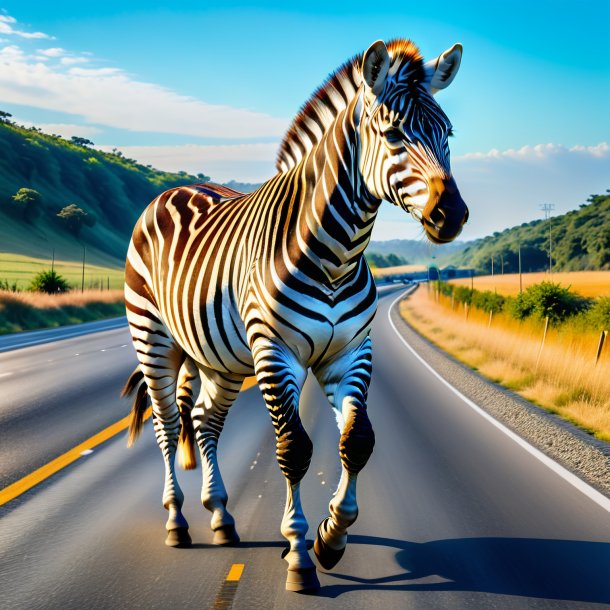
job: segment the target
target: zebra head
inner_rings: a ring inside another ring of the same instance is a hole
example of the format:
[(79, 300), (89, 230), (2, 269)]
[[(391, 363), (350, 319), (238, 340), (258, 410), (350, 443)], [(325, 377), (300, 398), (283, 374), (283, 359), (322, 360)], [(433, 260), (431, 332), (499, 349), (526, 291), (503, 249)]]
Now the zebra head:
[(462, 47), (458, 43), (432, 61), (424, 64), (416, 47), (410, 41), (398, 40), (385, 45), (382, 41), (375, 42), (364, 54), (362, 62), (363, 91), (360, 124), (360, 172), (369, 191), (378, 198), (387, 200), (403, 208), (421, 223), (429, 239), (435, 243), (446, 243), (458, 236), (468, 218), (468, 209), (459, 192), (451, 173), (448, 139), (452, 134), (451, 124), (433, 96), (439, 90), (448, 86), (456, 75), (461, 61)]

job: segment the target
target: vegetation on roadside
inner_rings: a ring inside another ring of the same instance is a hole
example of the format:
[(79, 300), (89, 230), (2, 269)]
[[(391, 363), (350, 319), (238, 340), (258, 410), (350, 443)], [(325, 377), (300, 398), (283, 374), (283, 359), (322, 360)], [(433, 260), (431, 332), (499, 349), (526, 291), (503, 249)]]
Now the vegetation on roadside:
[(29, 292), (14, 292), (0, 289), (0, 334), (49, 328), (121, 316), (125, 314), (125, 309), (122, 290), (103, 291), (95, 290), (80, 292), (68, 292), (56, 294), (49, 294)]
[(598, 331), (610, 329), (610, 318), (608, 314), (610, 298), (602, 297), (595, 299), (584, 297), (568, 288), (552, 282), (545, 281), (531, 286), (515, 296), (506, 296), (487, 290), (472, 289), (464, 285), (442, 282), (433, 282), (433, 288), (449, 298), (452, 303), (466, 304), (488, 313), (504, 313), (517, 320), (532, 318), (540, 321), (548, 317), (553, 326), (570, 324), (581, 329), (589, 329)]
[[(596, 363), (596, 358), (600, 340), (600, 330), (610, 329), (610, 298), (604, 297), (589, 303), (588, 309), (582, 309), (582, 300), (569, 291), (549, 284), (530, 291), (524, 301), (535, 303), (517, 318), (507, 305), (516, 301), (493, 294), (457, 287), (451, 292), (422, 287), (401, 305), (401, 313), (414, 328), (444, 350), (490, 379), (518, 393), (527, 399), (573, 423), (599, 438), (610, 442), (610, 345), (605, 345)], [(552, 314), (556, 317), (545, 336), (541, 316)]]

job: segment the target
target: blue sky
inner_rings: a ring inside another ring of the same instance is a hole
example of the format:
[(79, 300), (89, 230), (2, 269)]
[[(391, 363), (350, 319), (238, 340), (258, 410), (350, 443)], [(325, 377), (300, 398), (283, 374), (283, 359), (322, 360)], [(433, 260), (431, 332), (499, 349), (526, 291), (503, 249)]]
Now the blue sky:
[[(172, 8), (153, 2), (12, 2), (0, 2), (0, 107), (22, 122), (46, 126), (56, 134), (89, 136), (98, 146), (121, 148), (128, 155), (161, 168), (206, 173), (219, 180), (261, 181), (273, 174), (274, 150), (291, 117), (331, 70), (378, 38), (410, 37), (430, 59), (458, 41), (465, 45), (462, 67), (452, 86), (437, 96), (455, 127), (456, 137), (451, 144), (455, 175), (474, 214), (464, 237), (474, 237), (539, 216), (537, 204), (552, 201), (560, 212), (577, 206), (590, 193), (610, 188), (610, 123), (607, 110), (610, 93), (610, 0), (401, 3), (311, 2), (304, 4), (228, 2), (221, 6), (198, 2), (177, 2)], [(376, 238), (411, 237), (417, 232), (399, 212), (389, 208), (380, 217)]]

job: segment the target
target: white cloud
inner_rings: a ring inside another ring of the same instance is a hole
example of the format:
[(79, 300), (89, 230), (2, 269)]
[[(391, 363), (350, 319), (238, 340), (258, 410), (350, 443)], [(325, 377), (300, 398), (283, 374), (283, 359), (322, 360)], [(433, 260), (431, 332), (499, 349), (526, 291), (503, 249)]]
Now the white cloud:
[(63, 48), (57, 47), (51, 47), (53, 48), (42, 49), (38, 50), (38, 54), (51, 58), (61, 57), (67, 53)]
[[(39, 59), (27, 57), (18, 47), (12, 45), (0, 50), (0, 99), (6, 102), (68, 113), (82, 117), (85, 122), (133, 131), (179, 134), (192, 136), (235, 139), (242, 139), (281, 136), (289, 124), (287, 120), (262, 113), (228, 106), (214, 105), (182, 95), (156, 84), (136, 80), (120, 69), (112, 67), (88, 68), (51, 65), (41, 58), (59, 58), (62, 50), (58, 47), (49, 54), (38, 55)], [(63, 64), (76, 63), (73, 59)]]
[(52, 39), (53, 37), (41, 32), (27, 32), (23, 30), (15, 29), (12, 24), (16, 24), (16, 19), (8, 15), (0, 15), (0, 34), (17, 36), (26, 39)]
[(17, 124), (28, 128), (35, 126), (45, 133), (59, 135), (68, 139), (74, 136), (89, 138), (93, 137), (101, 133), (100, 129), (93, 126), (73, 124), (63, 123), (33, 123), (29, 121), (23, 121), (13, 116), (13, 121)]
[[(202, 145), (156, 146), (121, 146), (117, 147), (125, 156), (136, 159), (143, 164), (149, 164), (159, 169), (170, 171), (187, 171), (195, 174), (200, 172), (210, 176), (217, 182), (225, 182), (232, 179), (244, 182), (262, 182), (275, 175), (275, 160), (279, 143), (264, 143), (208, 146)], [(109, 150), (113, 147), (100, 147), (105, 150)]]

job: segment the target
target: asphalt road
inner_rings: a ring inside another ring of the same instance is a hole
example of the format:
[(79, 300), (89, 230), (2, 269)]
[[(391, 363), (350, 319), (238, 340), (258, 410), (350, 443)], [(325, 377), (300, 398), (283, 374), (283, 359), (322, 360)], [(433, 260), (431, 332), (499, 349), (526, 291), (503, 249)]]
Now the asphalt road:
[[(331, 573), (319, 572), (322, 587), (317, 597), (284, 592), (285, 562), (279, 557), (285, 543), (279, 532), (284, 500), (284, 481), (275, 462), (273, 430), (257, 388), (243, 392), (231, 411), (220, 445), (220, 461), (242, 544), (234, 548), (212, 547), (208, 513), (199, 505), (199, 471), (179, 472), (194, 544), (191, 549), (174, 549), (163, 546), (166, 514), (161, 504), (163, 466), (149, 422), (137, 446), (127, 450), (123, 433), (0, 509), (0, 608), (225, 608), (233, 595), (233, 608), (431, 608), (592, 608), (610, 604), (610, 514), (466, 405), (411, 354), (388, 323), (387, 309), (394, 297), (382, 297), (374, 331), (374, 371), (368, 406), (377, 437), (375, 452), (359, 480), (360, 517), (352, 528), (345, 557)], [(126, 330), (112, 331), (9, 352), (0, 357), (0, 465), (5, 485), (128, 413), (128, 404), (116, 398), (135, 361)], [(302, 419), (315, 445), (313, 463), (303, 485), (303, 501), (312, 536), (319, 522), (327, 513), (327, 504), (339, 474), (337, 450), (338, 433), (333, 418), (317, 385), (309, 380), (302, 399)], [(245, 564), (240, 582), (230, 590), (223, 583), (232, 564)]]

